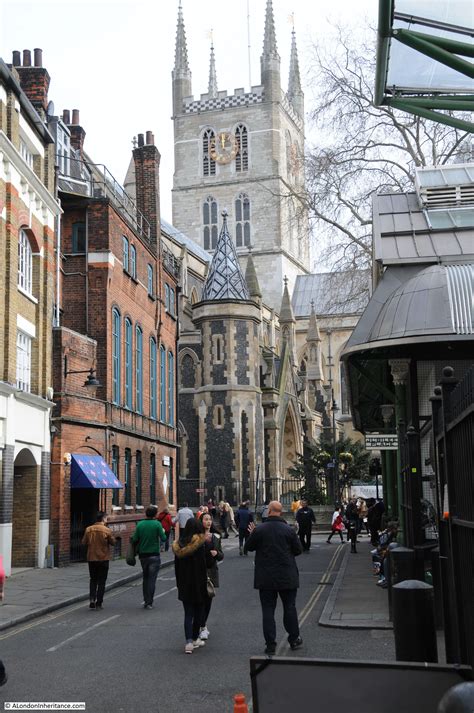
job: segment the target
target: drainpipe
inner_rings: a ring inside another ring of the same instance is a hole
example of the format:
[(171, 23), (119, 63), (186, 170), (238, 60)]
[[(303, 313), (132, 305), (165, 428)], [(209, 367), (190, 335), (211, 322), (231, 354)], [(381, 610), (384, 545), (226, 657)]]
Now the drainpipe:
[[(55, 326), (58, 327), (60, 326), (60, 275), (61, 253), (61, 212), (57, 218), (57, 252), (56, 259), (56, 294), (55, 317)], [(56, 199), (58, 204), (61, 210), (61, 203), (60, 199)]]
[[(89, 336), (89, 313), (88, 315), (89, 307), (88, 282), (88, 274), (89, 270), (88, 266), (89, 256), (89, 206), (86, 207), (85, 226), (85, 247), (86, 255), (85, 278), (85, 323), (86, 335)], [(97, 360), (97, 354), (96, 357)]]

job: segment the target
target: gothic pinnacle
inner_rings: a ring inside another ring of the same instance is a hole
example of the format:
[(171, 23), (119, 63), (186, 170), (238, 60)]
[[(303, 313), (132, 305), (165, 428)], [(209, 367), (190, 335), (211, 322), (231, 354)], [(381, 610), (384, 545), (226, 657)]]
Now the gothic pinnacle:
[(210, 98), (214, 98), (217, 97), (218, 88), (217, 83), (217, 79), (215, 57), (213, 40), (211, 40), (210, 57), (209, 81), (208, 88), (208, 93)]

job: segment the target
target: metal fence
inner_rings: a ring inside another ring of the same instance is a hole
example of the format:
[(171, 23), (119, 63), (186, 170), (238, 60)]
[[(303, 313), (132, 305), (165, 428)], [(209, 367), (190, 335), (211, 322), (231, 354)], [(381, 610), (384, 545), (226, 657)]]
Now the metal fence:
[(437, 479), (437, 495), (440, 526), (440, 554), (447, 661), (453, 663), (462, 663), (474, 666), (474, 576), (473, 565), (474, 539), (474, 489), (473, 484), (474, 462), (474, 365), (466, 374), (462, 381), (458, 382), (451, 367), (443, 369), (443, 376), (432, 400), (434, 451)]
[(244, 500), (250, 500), (252, 507), (263, 504), (265, 500), (280, 500), (285, 510), (289, 510), (294, 499), (299, 499), (305, 479), (293, 478), (283, 478), (274, 477), (263, 479), (257, 483), (255, 478), (246, 486), (236, 480), (225, 484), (212, 484), (195, 479), (178, 479), (178, 503), (187, 502), (190, 507), (197, 507), (211, 498), (216, 502), (227, 500), (233, 507), (238, 505)]

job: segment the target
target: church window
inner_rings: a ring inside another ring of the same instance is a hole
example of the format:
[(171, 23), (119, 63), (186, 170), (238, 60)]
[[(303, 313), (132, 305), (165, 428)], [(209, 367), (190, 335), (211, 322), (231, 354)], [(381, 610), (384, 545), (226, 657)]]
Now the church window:
[(250, 216), (250, 204), (249, 197), (243, 193), (238, 196), (235, 202), (235, 223), (236, 247), (249, 246), (251, 243)]
[(213, 129), (208, 129), (204, 131), (202, 143), (203, 158), (202, 156), (203, 164), (203, 176), (212, 176), (216, 175), (216, 162), (212, 159), (210, 154), (211, 148), (212, 143), (215, 138), (215, 133)]
[(214, 416), (213, 420), (214, 424), (213, 424), (215, 428), (222, 429), (224, 426), (224, 413), (222, 405), (216, 405), (214, 408)]
[(238, 145), (238, 152), (235, 159), (236, 172), (248, 171), (248, 134), (247, 127), (240, 123), (236, 128), (235, 135)]
[(203, 204), (203, 215), (204, 237), (204, 249), (208, 250), (212, 250), (216, 248), (218, 235), (218, 214), (217, 201), (210, 195)]
[(213, 344), (214, 348), (213, 353), (213, 359), (214, 363), (223, 363), (224, 353), (223, 335), (213, 335)]

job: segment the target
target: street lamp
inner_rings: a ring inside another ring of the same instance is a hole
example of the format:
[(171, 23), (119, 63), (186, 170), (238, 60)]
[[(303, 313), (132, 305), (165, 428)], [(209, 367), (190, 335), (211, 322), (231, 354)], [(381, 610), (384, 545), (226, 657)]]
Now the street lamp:
[(338, 407), (334, 397), (334, 390), (335, 389), (331, 388), (332, 412), (332, 428), (333, 444), (334, 484), (334, 491), (335, 501), (339, 502), (339, 472), (337, 459), (336, 436), (336, 412), (338, 409)]
[(101, 386), (99, 381), (96, 376), (96, 371), (92, 368), (84, 370), (68, 370), (67, 365), (67, 355), (64, 358), (64, 367), (63, 374), (64, 378), (72, 374), (88, 374), (83, 386), (89, 389), (95, 389)]

